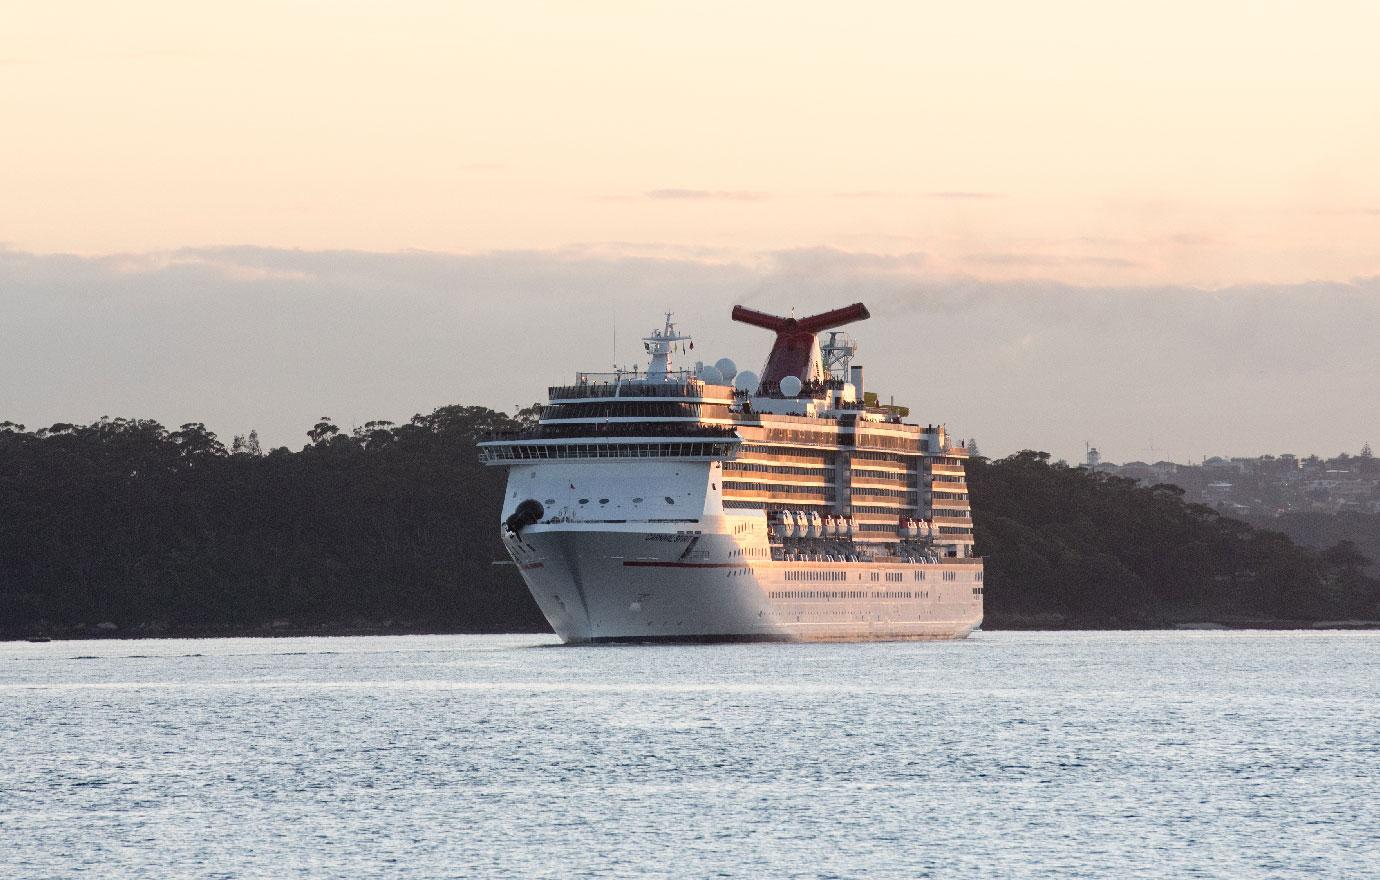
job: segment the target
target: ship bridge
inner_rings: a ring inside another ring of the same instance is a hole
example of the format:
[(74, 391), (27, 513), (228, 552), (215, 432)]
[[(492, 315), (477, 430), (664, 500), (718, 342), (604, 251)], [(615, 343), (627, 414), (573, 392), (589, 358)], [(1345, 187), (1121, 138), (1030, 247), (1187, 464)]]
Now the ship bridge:
[(678, 330), (669, 312), (663, 327), (641, 339), (650, 360), (645, 370), (635, 368), (598, 373), (579, 372), (572, 384), (551, 386), (537, 426), (527, 431), (492, 435), (480, 444), (482, 462), (496, 464), (524, 461), (625, 458), (672, 458), (692, 460), (720, 460), (731, 458), (739, 441), (735, 429), (734, 388), (698, 379), (692, 371), (674, 369), (674, 356), (693, 350), (693, 339)]

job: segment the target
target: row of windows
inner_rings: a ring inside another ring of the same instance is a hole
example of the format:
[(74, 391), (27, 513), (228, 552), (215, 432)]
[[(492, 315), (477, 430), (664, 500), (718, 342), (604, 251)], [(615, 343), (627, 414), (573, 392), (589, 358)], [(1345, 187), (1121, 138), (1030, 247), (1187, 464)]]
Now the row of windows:
[(834, 431), (819, 431), (772, 429), (765, 430), (767, 440), (779, 442), (837, 446), (842, 445), (847, 445), (846, 439), (841, 437)]
[(879, 449), (902, 449), (913, 450), (917, 448), (918, 438), (885, 434), (859, 433), (854, 439), (859, 447), (869, 447)]
[(940, 474), (936, 474), (931, 477), (931, 481), (935, 483), (962, 483), (966, 482), (966, 478), (962, 476)]
[(673, 383), (658, 383), (654, 384), (637, 382), (618, 383), (585, 381), (573, 386), (548, 386), (548, 395), (550, 400), (607, 397), (654, 397), (695, 398), (703, 396), (705, 389), (702, 385)]
[[(796, 582), (842, 582), (848, 580), (848, 571), (812, 570), (804, 571), (787, 571), (783, 573), (784, 580)], [(904, 582), (905, 571), (884, 571), (886, 582)], [(954, 571), (940, 572), (943, 581), (957, 581), (959, 573)], [(916, 581), (926, 581), (927, 572), (920, 570), (912, 570), (912, 579)], [(868, 581), (880, 582), (882, 574), (875, 571), (866, 572)], [(975, 572), (974, 580), (982, 581), (982, 572)], [(863, 572), (858, 572), (858, 579), (863, 580)]]
[(790, 571), (784, 572), (784, 580), (789, 581), (847, 581), (847, 573), (842, 571), (825, 571), (815, 570), (813, 571)]
[(545, 405), (540, 412), (542, 422), (569, 419), (614, 418), (702, 418), (725, 419), (731, 418), (729, 407), (724, 405), (676, 402), (657, 400), (619, 400)]
[(857, 487), (852, 490), (854, 495), (863, 495), (881, 497), (894, 497), (903, 498), (916, 495), (916, 490), (912, 489), (890, 489), (866, 487)]
[(480, 447), (480, 461), (568, 459), (673, 457), (680, 458), (725, 457), (730, 453), (731, 443), (649, 443), (629, 444), (564, 444), (560, 445), (536, 444), (521, 444)]
[(911, 460), (910, 458), (892, 453), (874, 451), (868, 450), (860, 449), (852, 452), (851, 457), (855, 460), (865, 460), (887, 462), (893, 463), (902, 466), (907, 466)]
[(940, 534), (947, 535), (972, 535), (972, 529), (960, 527), (940, 526), (938, 530)]
[(895, 485), (912, 485), (916, 482), (910, 475), (879, 471), (852, 469), (851, 478), (855, 481), (866, 481), (883, 482)]
[(788, 590), (768, 592), (771, 599), (868, 599), (895, 600), (925, 598), (929, 597), (928, 591), (887, 591), (883, 592), (853, 591)]
[(831, 501), (833, 500), (833, 492), (822, 487), (799, 486), (787, 483), (762, 483), (735, 481), (726, 480), (723, 487), (727, 490), (752, 491), (810, 495), (819, 496)]
[(898, 528), (898, 524), (876, 523), (860, 523), (855, 525), (856, 529), (863, 532), (880, 532), (895, 533)]
[(931, 493), (934, 500), (939, 501), (967, 501), (969, 496), (966, 492), (941, 491), (937, 490)]
[(813, 476), (823, 479), (832, 477), (833, 468), (826, 466), (813, 467), (789, 465), (772, 465), (734, 461), (725, 463), (724, 468), (725, 472), (747, 472), (777, 474), (788, 474)]

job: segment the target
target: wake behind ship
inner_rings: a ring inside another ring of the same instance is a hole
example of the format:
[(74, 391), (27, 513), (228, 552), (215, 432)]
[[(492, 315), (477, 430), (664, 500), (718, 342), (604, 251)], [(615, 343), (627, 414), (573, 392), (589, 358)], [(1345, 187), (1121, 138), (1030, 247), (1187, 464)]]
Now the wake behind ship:
[(490, 437), (479, 445), (484, 463), (510, 468), (501, 523), (505, 545), (546, 618), (563, 641), (712, 640), (846, 641), (963, 638), (982, 622), (983, 566), (975, 554), (964, 466), (967, 452), (940, 426), (906, 423), (909, 412), (865, 390), (855, 342), (836, 328), (870, 316), (862, 303), (806, 318), (779, 317), (736, 306), (732, 318), (775, 332), (776, 338), (760, 378), (725, 359), (693, 370), (673, 370), (674, 356), (694, 348), (671, 320), (642, 340), (650, 359), (646, 369), (577, 374), (573, 384), (553, 387), (535, 430)]

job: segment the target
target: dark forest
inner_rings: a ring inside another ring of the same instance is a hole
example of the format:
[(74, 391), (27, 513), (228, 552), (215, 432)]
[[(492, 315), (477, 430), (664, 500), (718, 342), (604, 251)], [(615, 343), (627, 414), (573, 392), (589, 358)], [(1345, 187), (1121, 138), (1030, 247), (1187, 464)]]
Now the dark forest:
[[(345, 433), (325, 417), (312, 426), (305, 448), (262, 450), (253, 434), (225, 444), (200, 423), (169, 430), (148, 419), (103, 419), (91, 425), (60, 424), (34, 431), (13, 423), (0, 423), (0, 638), (47, 637), (390, 632), (540, 632), (547, 628), (513, 568), (505, 564), (497, 526), (504, 472), (479, 465), (475, 442), (489, 431), (519, 428), (534, 419), (534, 408), (511, 417), (482, 407), (445, 406), (401, 425), (376, 421)], [(1153, 627), (1204, 620), (1236, 625), (1306, 625), (1314, 621), (1380, 618), (1380, 582), (1366, 572), (1371, 562), (1345, 540), (1323, 550), (1301, 547), (1282, 534), (1219, 516), (1209, 508), (1184, 503), (1181, 491), (1051, 464), (1045, 453), (1023, 452), (1008, 458), (969, 464), (979, 552), (987, 558), (986, 627)]]

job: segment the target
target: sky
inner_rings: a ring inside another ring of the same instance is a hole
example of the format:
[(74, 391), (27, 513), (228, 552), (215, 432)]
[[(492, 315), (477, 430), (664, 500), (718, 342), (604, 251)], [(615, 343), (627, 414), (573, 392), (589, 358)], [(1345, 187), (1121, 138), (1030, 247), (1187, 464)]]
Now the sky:
[(1031, 446), (1076, 459), (1090, 441), (1111, 460), (1350, 450), (1380, 438), (1375, 335), (1380, 323), (1380, 66), (1373, 55), (1380, 3), (664, 3), (337, 3), (54, 3), (7, 6), (0, 51), (0, 417), (34, 426), (114, 415), (203, 422), (226, 436), (256, 427), (270, 442), (298, 446), (315, 418), (400, 420), (443, 403), (527, 404), (574, 371), (633, 361), (662, 311), (675, 309), (708, 348), (755, 368), (769, 341), (726, 320), (732, 303), (803, 312), (863, 299), (877, 318), (854, 327), (872, 384), (999, 454)]

